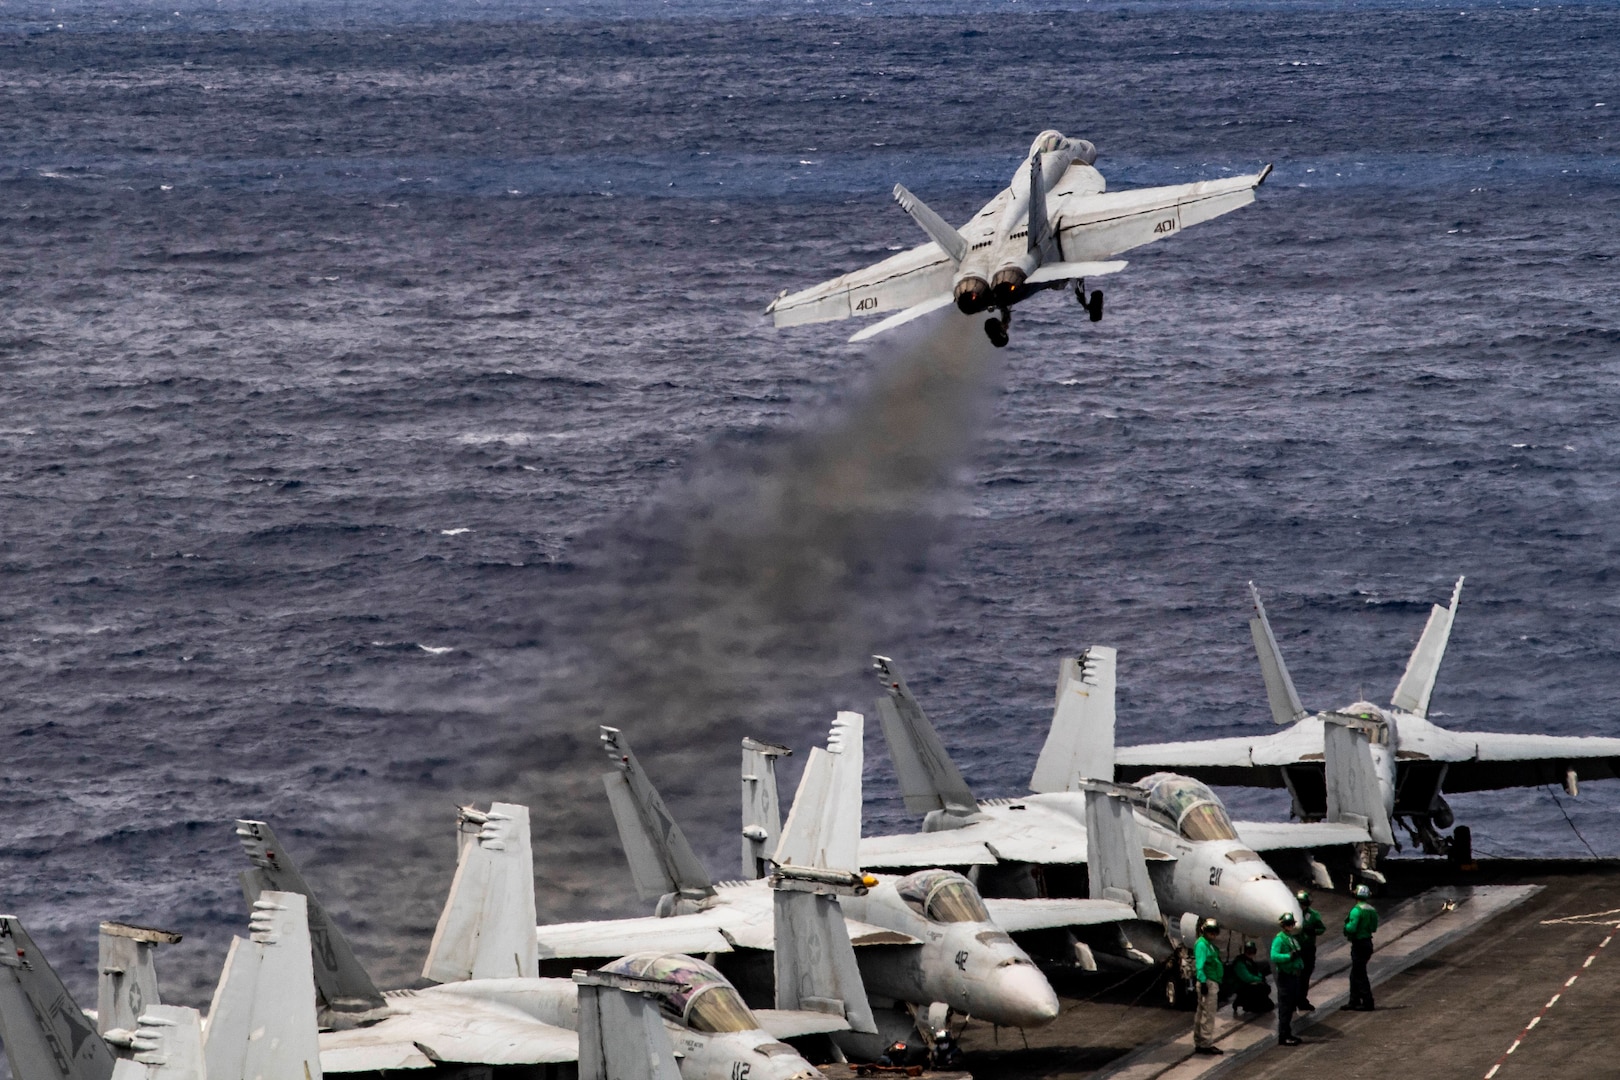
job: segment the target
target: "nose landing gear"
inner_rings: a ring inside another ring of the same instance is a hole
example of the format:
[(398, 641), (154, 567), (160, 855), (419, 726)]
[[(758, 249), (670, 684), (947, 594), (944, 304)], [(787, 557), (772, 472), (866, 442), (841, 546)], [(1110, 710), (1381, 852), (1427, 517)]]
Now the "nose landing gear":
[(985, 321), (984, 328), (989, 339), (996, 348), (1003, 348), (1008, 344), (1009, 338), (1008, 330), (1010, 326), (1010, 310), (1006, 308), (1000, 308), (1000, 318), (992, 318)]
[(1103, 314), (1103, 294), (1101, 290), (1096, 290), (1090, 293), (1088, 298), (1083, 280), (1079, 280), (1074, 283), (1074, 295), (1078, 303), (1087, 311), (1090, 321), (1095, 322), (1101, 321)]

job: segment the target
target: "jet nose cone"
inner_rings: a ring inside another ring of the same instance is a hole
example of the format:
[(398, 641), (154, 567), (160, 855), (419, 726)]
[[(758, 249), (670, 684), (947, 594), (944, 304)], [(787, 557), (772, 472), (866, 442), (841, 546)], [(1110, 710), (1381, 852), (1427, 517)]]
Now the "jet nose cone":
[(1280, 929), (1280, 918), (1285, 912), (1293, 915), (1296, 927), (1302, 923), (1302, 914), (1298, 902), (1285, 884), (1273, 878), (1250, 880), (1241, 886), (1231, 921), (1234, 927), (1257, 937), (1274, 934)]
[(1059, 1003), (1056, 995), (1046, 978), (1032, 963), (1015, 963), (995, 969), (987, 980), (987, 1002), (974, 1010), (979, 1017), (1001, 1025), (1028, 1028), (1044, 1026), (1057, 1018), (1059, 1011)]

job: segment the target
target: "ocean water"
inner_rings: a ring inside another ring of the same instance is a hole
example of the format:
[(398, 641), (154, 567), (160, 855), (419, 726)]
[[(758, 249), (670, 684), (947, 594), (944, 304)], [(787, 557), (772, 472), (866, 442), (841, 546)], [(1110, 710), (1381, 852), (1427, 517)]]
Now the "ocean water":
[[(161, 966), (172, 999), (202, 1005), (243, 916), (232, 818), (275, 823), (382, 986), (413, 978), (451, 874), (455, 803), (505, 798), (533, 804), (543, 918), (636, 912), (598, 783), (597, 723), (625, 729), (717, 877), (736, 873), (736, 738), (745, 732), (807, 748), (841, 708), (869, 707), (868, 653), (895, 656), (980, 794), (1021, 792), (1045, 730), (1059, 658), (1095, 642), (1119, 647), (1122, 742), (1263, 732), (1270, 722), (1247, 631), (1245, 581), (1256, 580), (1307, 705), (1388, 698), (1431, 605), (1468, 577), (1435, 703), (1439, 723), (1488, 730), (1620, 735), (1620, 301), (1612, 226), (1620, 213), (1620, 9), (1612, 4), (1061, 3), (202, 4), (0, 2), (0, 739), (0, 894), (88, 1002), (98, 919), (119, 918), (184, 932)], [(760, 314), (770, 299), (922, 240), (887, 195), (901, 181), (949, 218), (963, 220), (1005, 183), (1035, 133), (1050, 126), (1092, 140), (1114, 188), (1277, 169), (1252, 207), (1130, 255), (1095, 326), (1059, 292), (1018, 307), (1005, 351), (959, 320), (875, 350), (845, 344), (850, 324), (775, 332)], [(1539, 788), (1455, 799), (1483, 854), (1620, 855), (1620, 784), (1590, 783), (1577, 802)], [(871, 828), (905, 823), (875, 730), (867, 768)], [(1231, 791), (1241, 814), (1286, 814), (1274, 795)]]

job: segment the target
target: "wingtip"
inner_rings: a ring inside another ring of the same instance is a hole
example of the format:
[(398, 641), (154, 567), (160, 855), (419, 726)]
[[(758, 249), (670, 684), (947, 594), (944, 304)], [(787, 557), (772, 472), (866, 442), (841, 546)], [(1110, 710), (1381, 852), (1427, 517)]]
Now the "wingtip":
[(1257, 177), (1255, 185), (1257, 187), (1262, 185), (1273, 171), (1273, 163), (1268, 162), (1263, 167)]

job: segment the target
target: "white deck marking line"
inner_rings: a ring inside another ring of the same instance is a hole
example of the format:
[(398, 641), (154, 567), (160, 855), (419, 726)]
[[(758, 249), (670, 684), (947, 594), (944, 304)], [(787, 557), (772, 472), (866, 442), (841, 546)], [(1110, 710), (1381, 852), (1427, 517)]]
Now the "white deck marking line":
[[(1502, 1065), (1522, 1044), (1529, 1034), (1541, 1021), (1548, 1012), (1561, 999), (1561, 992), (1554, 994), (1521, 1031), (1513, 1042), (1484, 1075), (1484, 1080), (1493, 1080)], [(1600, 954), (1595, 950), (1584, 961), (1581, 966), (1582, 970), (1588, 969)], [(1566, 989), (1573, 985), (1579, 977), (1579, 971), (1567, 980), (1564, 985)], [(1612, 933), (1598, 945), (1597, 949), (1603, 949), (1612, 938)], [(1548, 925), (1562, 920), (1543, 921), (1542, 925)]]

